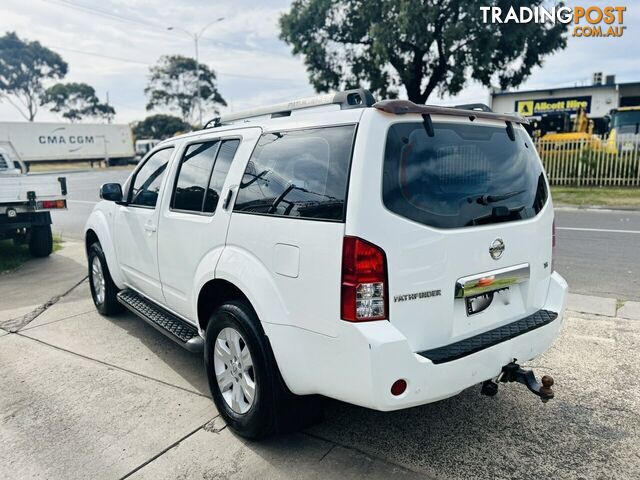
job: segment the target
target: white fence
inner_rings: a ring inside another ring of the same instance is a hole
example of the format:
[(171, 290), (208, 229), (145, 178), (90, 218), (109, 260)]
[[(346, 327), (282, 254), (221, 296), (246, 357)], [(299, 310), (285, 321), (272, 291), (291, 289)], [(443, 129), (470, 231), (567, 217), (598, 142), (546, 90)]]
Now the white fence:
[(587, 138), (562, 140), (558, 139), (554, 140), (540, 139), (536, 140), (536, 146), (544, 165), (551, 185), (580, 186), (635, 187), (640, 186), (640, 135), (619, 135), (614, 142), (594, 135)]

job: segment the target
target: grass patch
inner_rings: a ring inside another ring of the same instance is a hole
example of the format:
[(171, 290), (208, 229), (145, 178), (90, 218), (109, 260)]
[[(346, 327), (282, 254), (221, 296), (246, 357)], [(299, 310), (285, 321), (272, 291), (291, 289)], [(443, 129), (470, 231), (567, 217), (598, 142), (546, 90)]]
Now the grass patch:
[[(28, 245), (17, 245), (11, 240), (0, 240), (0, 274), (10, 271), (20, 266), (32, 257), (29, 252)], [(56, 252), (62, 248), (62, 238), (57, 234), (53, 234), (53, 251)]]
[(551, 187), (554, 203), (578, 206), (599, 206), (636, 208), (640, 209), (640, 188), (616, 188), (562, 187)]

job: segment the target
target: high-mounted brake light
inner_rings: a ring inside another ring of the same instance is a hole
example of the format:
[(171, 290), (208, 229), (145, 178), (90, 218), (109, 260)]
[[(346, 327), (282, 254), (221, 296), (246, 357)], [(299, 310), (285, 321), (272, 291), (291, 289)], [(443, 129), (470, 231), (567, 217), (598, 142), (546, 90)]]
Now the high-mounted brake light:
[(341, 298), (341, 319), (354, 322), (386, 319), (388, 310), (387, 297), (387, 282), (386, 259), (384, 251), (376, 246), (359, 238), (346, 236), (343, 243)]

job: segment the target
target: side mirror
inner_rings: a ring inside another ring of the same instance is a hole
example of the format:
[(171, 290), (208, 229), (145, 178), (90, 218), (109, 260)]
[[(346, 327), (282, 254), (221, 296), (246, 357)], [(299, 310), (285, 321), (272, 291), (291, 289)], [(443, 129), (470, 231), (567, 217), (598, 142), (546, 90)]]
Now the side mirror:
[(122, 186), (118, 183), (106, 183), (101, 186), (100, 191), (100, 198), (104, 200), (117, 202), (121, 202), (123, 198)]

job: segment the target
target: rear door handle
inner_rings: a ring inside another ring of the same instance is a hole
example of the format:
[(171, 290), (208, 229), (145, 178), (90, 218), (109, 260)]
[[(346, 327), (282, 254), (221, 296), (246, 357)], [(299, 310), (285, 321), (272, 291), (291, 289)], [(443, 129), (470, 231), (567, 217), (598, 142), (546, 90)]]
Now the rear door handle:
[(227, 210), (231, 202), (233, 195), (233, 188), (230, 188), (228, 191), (223, 204), (223, 209), (226, 210)]

